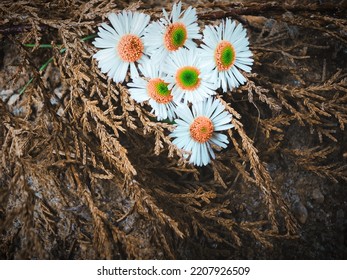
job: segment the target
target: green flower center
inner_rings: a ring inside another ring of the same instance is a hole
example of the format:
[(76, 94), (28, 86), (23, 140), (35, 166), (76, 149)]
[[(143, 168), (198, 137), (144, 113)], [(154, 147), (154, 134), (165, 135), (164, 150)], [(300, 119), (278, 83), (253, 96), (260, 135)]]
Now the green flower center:
[(198, 82), (198, 73), (195, 71), (189, 69), (182, 71), (182, 72), (180, 76), (181, 81), (184, 85), (188, 87), (195, 86)]
[(230, 46), (226, 46), (222, 52), (221, 57), (221, 61), (224, 66), (228, 66), (232, 63), (234, 55), (232, 48)]
[(170, 95), (171, 93), (168, 88), (167, 84), (163, 82), (159, 82), (156, 86), (157, 93), (158, 95), (166, 97)]
[(175, 22), (167, 27), (167, 28), (164, 35), (164, 45), (168, 51), (174, 51), (178, 49), (183, 46), (187, 39), (187, 30), (184, 24), (179, 22)]
[(214, 57), (218, 71), (225, 71), (230, 69), (233, 65), (235, 61), (235, 51), (233, 47), (230, 42), (226, 41), (221, 41), (217, 46), (216, 48)]
[(150, 80), (149, 81), (147, 85), (147, 90), (148, 94), (152, 99), (158, 103), (162, 104), (166, 104), (172, 101), (173, 97), (170, 90), (168, 89), (167, 84), (162, 79), (158, 78), (154, 78)]
[(179, 47), (183, 46), (185, 39), (186, 33), (184, 29), (180, 27), (181, 28), (175, 29), (172, 35), (172, 42), (174, 46)]
[(179, 86), (183, 89), (189, 90), (193, 90), (197, 88), (200, 84), (200, 80), (199, 76), (200, 72), (196, 67), (187, 66), (178, 70), (176, 76), (176, 81), (178, 85)]

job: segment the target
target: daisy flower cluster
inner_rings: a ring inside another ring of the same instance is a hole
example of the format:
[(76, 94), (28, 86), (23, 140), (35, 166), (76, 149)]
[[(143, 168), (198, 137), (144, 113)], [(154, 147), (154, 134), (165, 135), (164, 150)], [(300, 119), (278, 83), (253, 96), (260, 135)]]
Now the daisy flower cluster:
[(189, 7), (183, 12), (181, 2), (174, 4), (170, 14), (163, 8), (163, 18), (156, 21), (150, 22), (150, 16), (143, 13), (124, 11), (117, 14), (111, 13), (108, 17), (110, 25), (103, 23), (99, 28), (98, 36), (93, 43), (95, 47), (102, 49), (93, 56), (98, 62), (99, 68), (117, 83), (123, 83), (129, 74), (132, 81), (127, 83), (131, 97), (137, 102), (143, 104), (149, 104), (158, 121), (165, 120), (174, 121), (176, 128), (170, 135), (173, 139), (173, 144), (184, 151), (184, 155), (194, 164), (199, 166), (206, 165), (215, 158), (214, 147), (226, 148), (229, 142), (226, 135), (220, 132), (234, 127), (231, 123), (232, 116), (216, 96), (218, 88), (224, 93), (247, 82), (241, 71), (250, 72), (253, 61), (246, 32), (242, 25), (228, 18), (223, 20), (218, 26), (206, 26), (201, 34), (195, 8)]

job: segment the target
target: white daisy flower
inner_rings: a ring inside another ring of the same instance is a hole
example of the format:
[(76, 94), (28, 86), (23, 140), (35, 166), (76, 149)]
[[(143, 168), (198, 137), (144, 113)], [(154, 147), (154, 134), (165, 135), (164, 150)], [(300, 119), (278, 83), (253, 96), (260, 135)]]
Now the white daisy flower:
[(253, 64), (252, 53), (249, 49), (249, 43), (246, 32), (243, 28), (241, 24), (236, 25), (235, 21), (232, 22), (229, 18), (216, 27), (210, 26), (206, 26), (203, 32), (203, 44), (201, 46), (201, 56), (203, 57), (203, 61), (209, 66), (213, 68), (213, 72), (212, 74), (213, 80), (217, 80), (217, 86), (222, 88), (225, 93), (229, 87), (229, 89), (235, 88), (247, 81), (238, 69), (241, 69), (246, 72), (250, 72), (252, 64)]
[(133, 99), (139, 103), (146, 101), (148, 101), (149, 104), (153, 109), (151, 113), (155, 112), (154, 113), (159, 121), (164, 120), (168, 118), (171, 122), (175, 116), (175, 109), (176, 105), (173, 101), (173, 97), (170, 90), (168, 88), (168, 84), (163, 80), (164, 76), (160, 70), (153, 63), (149, 60), (142, 64), (138, 66), (141, 72), (147, 79), (139, 77), (138, 78), (134, 78), (132, 83), (127, 84), (129, 88), (130, 94)]
[(225, 108), (218, 99), (208, 98), (203, 101), (192, 105), (192, 112), (186, 104), (177, 107), (176, 114), (182, 119), (176, 119), (177, 126), (170, 136), (176, 138), (171, 142), (179, 148), (191, 153), (189, 161), (195, 165), (199, 166), (206, 165), (213, 159), (215, 158), (215, 155), (210, 144), (214, 144), (223, 148), (225, 148), (229, 142), (226, 135), (218, 132), (234, 127), (231, 123), (232, 115), (225, 110)]
[(177, 5), (174, 3), (170, 17), (164, 8), (163, 10), (164, 18), (159, 21), (154, 22), (149, 25), (145, 32), (145, 46), (148, 46), (148, 50), (155, 63), (160, 64), (172, 52), (184, 47), (189, 49), (197, 47), (193, 40), (194, 39), (201, 39), (201, 34), (199, 34), (199, 27), (196, 22), (197, 20), (196, 9), (190, 6), (185, 12), (181, 12), (181, 1)]
[(186, 50), (188, 49), (181, 49), (170, 54), (170, 55), (162, 67), (163, 71), (168, 76), (164, 79), (169, 83), (169, 89), (172, 89), (172, 93), (174, 97), (174, 101), (177, 103), (184, 102), (182, 103), (191, 102), (199, 102), (212, 95), (215, 95), (216, 83), (210, 77), (211, 68), (207, 66), (203, 66), (201, 59), (196, 50), (197, 49)]
[(112, 25), (112, 27), (104, 23), (99, 28), (98, 36), (93, 43), (95, 47), (103, 49), (92, 56), (97, 59), (99, 68), (116, 82), (116, 83), (124, 81), (130, 65), (130, 72), (132, 78), (139, 76), (135, 63), (142, 63), (145, 57), (146, 49), (144, 45), (143, 36), (144, 30), (148, 23), (149, 23), (150, 17), (142, 13), (128, 11), (124, 11), (118, 14), (111, 13), (108, 17)]

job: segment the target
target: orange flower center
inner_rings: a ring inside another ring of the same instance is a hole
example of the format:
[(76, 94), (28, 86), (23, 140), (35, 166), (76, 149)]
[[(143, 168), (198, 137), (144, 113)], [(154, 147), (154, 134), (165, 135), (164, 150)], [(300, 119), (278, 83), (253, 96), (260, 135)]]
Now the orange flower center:
[(222, 40), (217, 46), (215, 50), (214, 57), (218, 72), (219, 71), (226, 71), (230, 69), (233, 65), (235, 61), (236, 56), (235, 55), (235, 50), (231, 43), (227, 41)]
[(203, 143), (207, 142), (212, 136), (213, 135), (214, 127), (212, 121), (208, 118), (204, 116), (200, 116), (196, 118), (195, 118), (193, 122), (190, 126), (190, 134), (191, 136), (196, 142)]
[(140, 59), (143, 53), (144, 47), (143, 43), (139, 37), (135, 35), (129, 34), (125, 35), (123, 35), (120, 39), (117, 46), (118, 53), (120, 57), (123, 61), (130, 62), (134, 62)]
[(175, 23), (169, 25), (166, 30), (164, 36), (164, 45), (168, 51), (174, 51), (178, 49), (183, 46), (186, 41), (187, 37), (187, 30), (184, 24), (179, 22), (175, 22)]
[(158, 103), (165, 104), (166, 104), (172, 101), (173, 97), (170, 90), (169, 90), (167, 86), (168, 84), (163, 81), (162, 79), (158, 78), (154, 78), (149, 81), (147, 85), (147, 91), (150, 97)]

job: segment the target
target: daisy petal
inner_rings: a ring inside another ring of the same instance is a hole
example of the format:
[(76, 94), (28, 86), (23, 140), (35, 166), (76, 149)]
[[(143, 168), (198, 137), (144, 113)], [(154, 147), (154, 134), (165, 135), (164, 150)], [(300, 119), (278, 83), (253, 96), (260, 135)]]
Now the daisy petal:
[(252, 64), (253, 64), (252, 53), (249, 49), (249, 43), (246, 30), (242, 26), (241, 24), (237, 24), (229, 19), (221, 22), (219, 26), (215, 27), (211, 26), (206, 26), (203, 35), (203, 42), (200, 52), (205, 61), (204, 64), (209, 65), (213, 64), (215, 68), (213, 75), (217, 76), (215, 84), (222, 88), (223, 92), (227, 92), (228, 88), (231, 90), (246, 82), (246, 80), (238, 69), (242, 70), (250, 73)]
[(108, 16), (111, 26), (104, 23), (99, 28), (98, 36), (93, 43), (95, 47), (102, 49), (92, 56), (98, 61), (98, 67), (116, 82), (120, 83), (124, 81), (130, 67), (130, 73), (133, 78), (139, 77), (139, 74), (136, 65), (141, 62), (147, 54), (142, 39), (142, 34), (148, 23), (150, 17), (142, 13), (128, 11), (124, 11), (118, 14), (112, 13)]
[[(224, 107), (218, 99), (214, 99), (210, 97), (199, 103), (193, 103), (192, 110), (186, 105), (177, 106), (176, 113), (179, 118), (175, 120), (176, 124), (176, 129), (169, 135), (175, 139), (171, 142), (181, 149), (190, 154), (189, 160), (190, 163), (199, 166), (207, 165), (215, 156), (211, 146), (213, 144), (223, 148), (227, 147), (228, 141), (227, 136), (217, 131), (228, 129), (232, 127), (230, 121), (232, 117), (230, 113), (224, 111)], [(215, 123), (210, 115), (214, 113), (216, 122)], [(187, 120), (183, 120), (182, 118), (187, 118)]]

